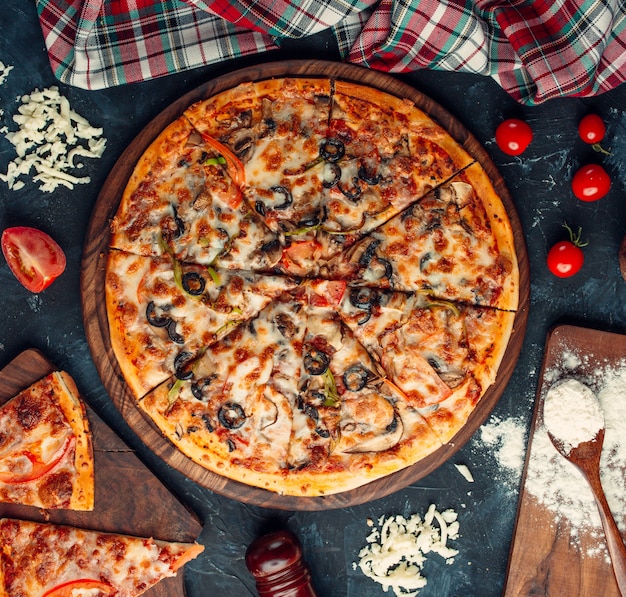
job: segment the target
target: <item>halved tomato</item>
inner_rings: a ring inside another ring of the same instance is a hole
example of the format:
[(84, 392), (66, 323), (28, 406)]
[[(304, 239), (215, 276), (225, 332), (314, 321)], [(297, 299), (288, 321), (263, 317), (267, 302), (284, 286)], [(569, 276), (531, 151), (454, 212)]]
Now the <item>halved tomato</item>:
[(62, 249), (49, 235), (35, 228), (23, 226), (6, 228), (2, 234), (1, 245), (4, 256), (11, 270), (21, 284), (30, 291), (36, 293), (40, 292), (46, 288), (58, 277), (64, 272), (66, 265), (66, 258)]

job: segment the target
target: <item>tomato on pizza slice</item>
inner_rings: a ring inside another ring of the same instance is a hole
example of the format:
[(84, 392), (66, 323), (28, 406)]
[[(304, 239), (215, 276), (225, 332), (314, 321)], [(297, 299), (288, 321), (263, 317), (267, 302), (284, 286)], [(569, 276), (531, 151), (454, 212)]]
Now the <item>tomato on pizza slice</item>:
[(0, 572), (0, 594), (7, 595), (54, 597), (67, 597), (77, 595), (111, 596), (118, 595), (133, 597), (140, 595), (165, 578), (175, 576), (179, 569), (202, 552), (203, 546), (196, 543), (170, 542), (154, 539), (103, 532), (75, 527), (7, 518), (1, 518), (0, 523), (0, 542), (3, 546), (2, 565)]
[(247, 271), (219, 270), (212, 267), (178, 262), (172, 258), (146, 257), (113, 250), (109, 252), (105, 290), (111, 344), (121, 363), (125, 364), (122, 372), (135, 395), (139, 397), (174, 374), (179, 375), (185, 364), (208, 346), (231, 332), (237, 325), (252, 318), (277, 296), (298, 284), (290, 278), (266, 275), (262, 276)]
[(72, 378), (64, 372), (55, 371), (39, 380), (0, 406), (0, 502), (14, 503), (48, 509), (92, 510), (94, 501), (94, 472), (93, 449), (86, 411)]

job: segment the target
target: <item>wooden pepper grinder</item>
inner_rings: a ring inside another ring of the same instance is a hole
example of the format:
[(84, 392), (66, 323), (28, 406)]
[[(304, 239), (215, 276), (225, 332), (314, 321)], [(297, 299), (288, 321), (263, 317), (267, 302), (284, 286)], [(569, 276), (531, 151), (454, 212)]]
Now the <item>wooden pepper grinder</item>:
[(286, 530), (280, 530), (262, 536), (255, 540), (248, 548), (245, 556), (246, 566), (255, 579), (259, 597), (317, 597), (311, 583), (310, 571), (302, 558), (302, 550), (298, 539), (290, 532)]

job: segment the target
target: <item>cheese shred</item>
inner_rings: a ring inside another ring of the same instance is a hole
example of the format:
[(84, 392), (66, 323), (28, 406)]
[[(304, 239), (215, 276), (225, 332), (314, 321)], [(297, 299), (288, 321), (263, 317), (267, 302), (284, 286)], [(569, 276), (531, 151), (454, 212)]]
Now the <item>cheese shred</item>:
[(459, 526), (456, 512), (450, 509), (440, 512), (432, 503), (423, 519), (417, 514), (411, 515), (408, 519), (400, 515), (389, 517), (381, 517), (378, 522), (378, 528), (374, 528), (367, 538), (368, 545), (359, 552), (359, 561), (353, 564), (354, 569), (358, 568), (368, 577), (381, 585), (385, 591), (391, 588), (397, 597), (416, 597), (421, 589), (427, 584), (427, 578), (421, 573), (428, 553), (434, 553), (445, 559), (447, 563), (452, 563), (459, 550), (447, 546), (448, 541), (457, 539), (459, 535)]
[(12, 120), (19, 126), (18, 130), (6, 132), (5, 137), (15, 148), (17, 155), (8, 165), (6, 173), (0, 173), (0, 180), (6, 182), (10, 190), (19, 190), (25, 186), (24, 178), (30, 177), (33, 182), (40, 183), (39, 190), (43, 192), (51, 192), (62, 185), (72, 190), (76, 184), (86, 184), (90, 182), (90, 176), (77, 176), (74, 171), (85, 166), (80, 158), (101, 158), (106, 146), (106, 140), (102, 135), (104, 129), (92, 127), (87, 120), (72, 109), (68, 99), (61, 95), (57, 86), (41, 90), (37, 89), (28, 95), (22, 96), (20, 105)]

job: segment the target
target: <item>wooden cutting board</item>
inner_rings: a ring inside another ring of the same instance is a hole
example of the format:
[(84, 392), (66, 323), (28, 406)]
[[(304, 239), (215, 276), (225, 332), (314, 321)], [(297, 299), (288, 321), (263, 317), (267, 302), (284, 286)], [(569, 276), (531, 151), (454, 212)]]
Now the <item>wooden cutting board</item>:
[[(580, 530), (576, 532), (577, 542), (570, 541), (571, 534), (568, 521), (556, 520), (554, 512), (541, 503), (528, 491), (529, 475), (528, 464), (533, 454), (533, 440), (540, 431), (542, 407), (547, 372), (559, 367), (564, 354), (574, 354), (582, 357), (576, 371), (582, 378), (593, 375), (594, 371), (603, 370), (626, 359), (626, 336), (577, 326), (562, 325), (554, 328), (548, 335), (538, 389), (526, 460), (515, 530), (511, 548), (506, 581), (503, 597), (522, 597), (533, 596), (556, 597), (621, 597), (612, 570), (606, 558), (585, 555), (598, 545), (598, 539)], [(625, 512), (616, 515), (626, 516)]]
[[(93, 435), (95, 466), (95, 506), (92, 512), (76, 512), (60, 510), (41, 510), (37, 508), (0, 503), (0, 516), (71, 525), (95, 530), (155, 538), (164, 540), (194, 542), (202, 529), (200, 521), (158, 480), (128, 446), (87, 406), (87, 412)], [(38, 350), (29, 349), (18, 356), (0, 371), (0, 404), (4, 403), (20, 391), (56, 369)], [(147, 597), (184, 597), (184, 574), (180, 573), (175, 577), (165, 579), (143, 594)]]

